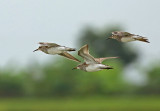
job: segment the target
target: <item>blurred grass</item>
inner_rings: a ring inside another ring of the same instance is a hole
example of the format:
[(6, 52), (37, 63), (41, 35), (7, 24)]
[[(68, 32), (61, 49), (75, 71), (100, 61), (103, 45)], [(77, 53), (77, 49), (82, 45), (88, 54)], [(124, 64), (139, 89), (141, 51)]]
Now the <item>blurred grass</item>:
[(104, 97), (91, 97), (93, 98), (88, 97), (88, 98), (65, 98), (60, 99), (56, 98), (41, 99), (31, 98), (6, 98), (8, 99), (2, 98), (0, 100), (0, 111), (54, 111), (97, 111), (107, 111), (105, 110), (112, 111), (143, 111), (141, 110), (148, 111), (159, 111), (160, 109), (160, 97)]

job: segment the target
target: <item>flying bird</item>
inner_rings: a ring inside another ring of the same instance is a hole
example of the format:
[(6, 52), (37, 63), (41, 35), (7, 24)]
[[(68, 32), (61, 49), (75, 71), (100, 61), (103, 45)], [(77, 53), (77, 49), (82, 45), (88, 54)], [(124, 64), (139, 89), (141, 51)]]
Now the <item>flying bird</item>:
[(78, 52), (78, 55), (82, 57), (84, 59), (84, 63), (78, 65), (77, 67), (73, 68), (74, 69), (78, 69), (83, 70), (87, 72), (93, 72), (105, 69), (114, 69), (110, 66), (102, 64), (103, 61), (107, 59), (117, 58), (119, 57), (111, 57), (99, 58), (95, 58), (91, 55), (89, 54), (88, 45), (84, 45), (83, 48), (82, 46)]
[(137, 35), (126, 32), (117, 31), (113, 31), (115, 32), (112, 32), (112, 36), (107, 39), (115, 39), (122, 42), (127, 42), (136, 41), (140, 41), (150, 43), (146, 37), (144, 37)]
[(47, 54), (54, 55), (58, 54), (59, 55), (63, 56), (71, 60), (73, 60), (77, 62), (81, 62), (80, 61), (68, 53), (68, 52), (72, 51), (76, 51), (76, 49), (63, 46), (57, 45), (59, 44), (51, 43), (43, 42), (39, 42), (40, 45), (39, 48), (33, 51), (34, 52), (39, 50)]

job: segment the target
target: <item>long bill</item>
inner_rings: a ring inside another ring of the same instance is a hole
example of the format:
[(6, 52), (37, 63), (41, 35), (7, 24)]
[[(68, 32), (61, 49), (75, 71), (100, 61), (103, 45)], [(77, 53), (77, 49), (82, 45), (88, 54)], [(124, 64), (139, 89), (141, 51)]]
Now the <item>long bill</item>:
[(37, 49), (32, 52), (34, 52), (40, 50), (38, 49)]

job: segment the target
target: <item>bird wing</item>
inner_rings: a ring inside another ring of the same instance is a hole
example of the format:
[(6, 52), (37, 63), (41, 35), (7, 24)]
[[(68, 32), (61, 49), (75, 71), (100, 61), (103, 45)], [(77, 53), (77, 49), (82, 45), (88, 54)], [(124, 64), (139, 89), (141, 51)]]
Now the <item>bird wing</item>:
[(102, 63), (104, 60), (109, 59), (118, 58), (120, 57), (105, 57), (103, 58), (95, 58), (95, 59), (98, 63)]
[(94, 57), (89, 54), (88, 45), (84, 45), (83, 48), (82, 46), (78, 52), (78, 55), (82, 57), (87, 64), (93, 63), (97, 63), (99, 62), (95, 61)]
[(122, 32), (122, 36), (125, 37), (130, 37), (135, 35), (128, 32)]
[(65, 57), (71, 60), (73, 60), (77, 62), (82, 62), (80, 61), (68, 53), (66, 52), (64, 52), (60, 54), (57, 54)]
[(38, 43), (42, 46), (55, 47), (61, 46), (55, 43), (50, 43), (44, 42), (40, 42)]
[(126, 32), (118, 31), (114, 31), (116, 32), (112, 32), (112, 36), (124, 37), (128, 37), (133, 35), (133, 34)]

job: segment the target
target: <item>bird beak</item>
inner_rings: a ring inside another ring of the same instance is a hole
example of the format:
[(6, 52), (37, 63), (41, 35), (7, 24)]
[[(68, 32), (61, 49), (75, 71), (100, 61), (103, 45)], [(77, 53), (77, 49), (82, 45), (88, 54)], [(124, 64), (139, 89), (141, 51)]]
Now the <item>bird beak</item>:
[(32, 52), (34, 52), (40, 50), (38, 49), (37, 49)]
[(73, 70), (77, 69), (77, 67), (76, 67), (71, 70)]

